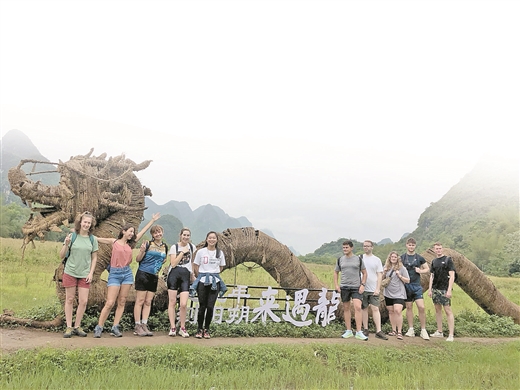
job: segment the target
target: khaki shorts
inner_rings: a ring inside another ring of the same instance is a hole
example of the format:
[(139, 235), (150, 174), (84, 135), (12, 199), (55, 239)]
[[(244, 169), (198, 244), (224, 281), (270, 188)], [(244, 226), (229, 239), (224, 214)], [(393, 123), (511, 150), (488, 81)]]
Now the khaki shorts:
[(374, 306), (379, 307), (380, 303), (380, 297), (373, 294), (375, 293), (371, 292), (368, 292), (366, 290), (363, 294), (362, 305), (362, 309), (366, 309), (369, 305), (369, 304)]

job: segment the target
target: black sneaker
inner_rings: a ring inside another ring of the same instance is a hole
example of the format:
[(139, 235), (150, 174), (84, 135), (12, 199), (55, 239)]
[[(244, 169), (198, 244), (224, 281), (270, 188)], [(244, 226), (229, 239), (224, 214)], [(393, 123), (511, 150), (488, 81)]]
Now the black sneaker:
[(376, 338), (378, 338), (384, 340), (388, 340), (388, 338), (384, 332), (380, 331), (375, 334)]
[(367, 329), (363, 329), (363, 334), (367, 337), (369, 337), (369, 330)]

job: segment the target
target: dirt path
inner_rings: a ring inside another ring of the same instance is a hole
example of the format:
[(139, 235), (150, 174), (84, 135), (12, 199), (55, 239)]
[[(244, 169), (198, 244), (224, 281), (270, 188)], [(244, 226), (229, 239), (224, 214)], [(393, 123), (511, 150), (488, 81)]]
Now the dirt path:
[[(66, 348), (89, 348), (101, 346), (112, 347), (124, 346), (128, 347), (151, 346), (178, 343), (216, 347), (220, 346), (239, 345), (268, 344), (272, 343), (288, 345), (303, 345), (315, 343), (328, 344), (351, 343), (365, 343), (354, 339), (328, 338), (319, 339), (305, 338), (269, 338), (265, 337), (253, 338), (243, 337), (239, 338), (221, 337), (216, 337), (209, 340), (200, 340), (193, 337), (185, 338), (168, 336), (167, 332), (155, 332), (154, 337), (137, 337), (131, 332), (124, 332), (123, 338), (116, 338), (104, 333), (100, 339), (93, 338), (90, 332), (86, 338), (74, 337), (68, 339), (62, 338), (62, 333), (50, 332), (43, 330), (18, 327), (20, 328), (0, 328), (0, 341), (2, 354), (22, 349), (31, 349), (41, 347)], [(426, 342), (419, 337), (407, 338), (401, 341), (391, 336), (388, 341), (377, 339), (371, 334), (366, 344), (372, 346), (386, 346), (405, 347), (411, 345), (433, 346), (439, 343), (446, 343), (445, 339), (432, 339)], [(488, 345), (519, 340), (518, 338), (456, 338), (455, 342), (490, 344)]]

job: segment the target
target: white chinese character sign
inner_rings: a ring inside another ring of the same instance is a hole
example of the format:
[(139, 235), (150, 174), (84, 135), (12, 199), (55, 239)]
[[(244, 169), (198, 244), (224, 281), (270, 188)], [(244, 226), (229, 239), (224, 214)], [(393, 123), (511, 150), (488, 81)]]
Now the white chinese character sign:
[[(335, 291), (331, 292), (330, 300), (327, 298), (328, 290), (323, 288), (319, 295), (316, 305), (312, 306), (306, 301), (309, 293), (309, 289), (302, 289), (294, 292), (294, 302), (289, 295), (286, 296), (285, 311), (281, 317), (274, 312), (280, 312), (280, 306), (277, 302), (278, 290), (274, 289), (270, 286), (265, 290), (261, 292), (260, 305), (251, 310), (249, 306), (245, 304), (241, 305), (241, 301), (246, 302), (251, 296), (248, 292), (248, 286), (238, 285), (227, 296), (227, 298), (220, 298), (218, 302), (225, 302), (228, 298), (232, 298), (236, 299), (236, 306), (227, 308), (221, 307), (215, 307), (214, 323), (221, 323), (224, 321), (229, 324), (235, 324), (253, 322), (260, 320), (264, 324), (269, 320), (278, 323), (283, 320), (298, 327), (303, 327), (311, 325), (313, 320), (308, 318), (311, 311), (315, 314), (315, 318), (314, 322), (324, 327), (337, 318), (335, 314), (340, 302), (340, 294)], [(197, 307), (192, 307), (190, 315), (194, 324), (197, 317)], [(255, 315), (249, 321), (249, 316), (251, 312)], [(195, 302), (199, 301), (196, 297), (191, 299)]]

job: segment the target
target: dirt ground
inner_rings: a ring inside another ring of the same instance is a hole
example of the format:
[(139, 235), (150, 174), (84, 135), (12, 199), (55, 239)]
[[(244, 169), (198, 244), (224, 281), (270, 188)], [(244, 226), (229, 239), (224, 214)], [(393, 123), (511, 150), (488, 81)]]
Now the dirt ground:
[[(133, 335), (133, 332), (124, 332), (122, 338), (116, 338), (104, 332), (100, 339), (93, 338), (93, 333), (89, 333), (87, 337), (82, 338), (77, 336), (67, 339), (63, 338), (62, 333), (51, 332), (38, 329), (20, 327), (16, 328), (0, 328), (0, 334), (1, 354), (10, 353), (22, 349), (30, 349), (42, 347), (64, 348), (68, 349), (77, 348), (90, 348), (99, 346), (114, 347), (123, 346), (127, 347), (150, 346), (176, 343), (214, 347), (223, 346), (264, 344), (303, 345), (317, 343), (327, 344), (360, 343), (369, 346), (386, 346), (405, 347), (411, 345), (434, 346), (439, 343), (446, 343), (445, 339), (432, 339), (428, 341), (423, 340), (419, 337), (410, 338), (406, 337), (401, 341), (392, 336), (386, 341), (375, 338), (374, 334), (370, 334), (369, 339), (366, 343), (355, 339), (329, 338), (318, 339), (306, 338), (269, 338), (263, 337), (255, 338), (243, 337), (239, 338), (221, 337), (215, 337), (209, 340), (197, 339), (192, 336), (188, 338), (177, 337), (169, 337), (167, 332), (157, 332), (151, 337), (140, 337)], [(494, 344), (518, 340), (514, 338), (455, 338), (455, 343), (467, 343)]]

